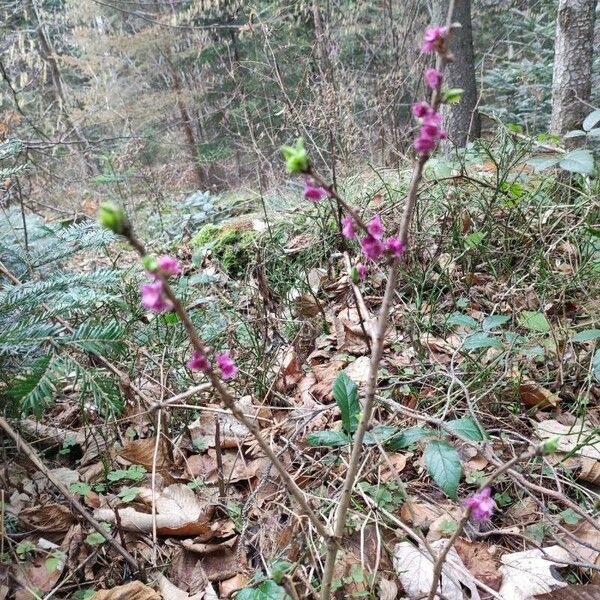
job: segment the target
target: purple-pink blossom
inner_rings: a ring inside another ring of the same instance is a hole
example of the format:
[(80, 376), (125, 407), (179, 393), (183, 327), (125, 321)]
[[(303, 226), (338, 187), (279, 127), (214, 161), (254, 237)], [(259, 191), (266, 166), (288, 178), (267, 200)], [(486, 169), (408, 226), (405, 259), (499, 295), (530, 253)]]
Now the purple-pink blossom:
[(160, 256), (157, 260), (157, 264), (160, 270), (169, 275), (177, 275), (181, 273), (181, 271), (177, 259), (172, 257), (166, 256)]
[(386, 240), (385, 245), (386, 249), (392, 256), (397, 257), (401, 256), (405, 250), (405, 245), (401, 241), (394, 237), (391, 237)]
[(424, 79), (428, 86), (433, 89), (440, 87), (442, 80), (442, 74), (437, 69), (433, 68), (428, 68), (425, 72)]
[(364, 264), (360, 263), (358, 263), (356, 269), (357, 267), (357, 272), (359, 277), (362, 281), (366, 277), (368, 269), (367, 268)]
[(378, 240), (382, 238), (384, 231), (383, 223), (379, 214), (378, 214), (367, 224), (367, 230), (368, 234)]
[(385, 246), (383, 242), (375, 237), (371, 235), (366, 235), (360, 242), (361, 247), (365, 255), (370, 259), (375, 261), (383, 254), (385, 250)]
[(436, 141), (431, 138), (419, 136), (415, 141), (414, 145), (417, 152), (421, 154), (425, 154), (430, 152), (435, 149), (436, 145)]
[(443, 26), (431, 26), (426, 29), (424, 36), (424, 42), (421, 49), (422, 53), (428, 53), (441, 50), (443, 46), (444, 40), (448, 32), (448, 28)]
[(223, 352), (223, 353), (216, 355), (216, 361), (221, 373), (222, 379), (229, 379), (235, 376), (238, 370), (237, 366), (235, 364), (231, 358), (229, 352)]
[(152, 282), (143, 284), (140, 289), (141, 293), (141, 303), (143, 307), (153, 312), (158, 314), (171, 311), (173, 308), (173, 303), (165, 296), (163, 283), (159, 280)]
[(348, 239), (356, 239), (356, 232), (354, 228), (355, 223), (351, 216), (345, 216), (341, 218), (342, 230), (342, 235)]
[(418, 118), (422, 118), (426, 116), (430, 110), (430, 107), (428, 103), (424, 101), (419, 101), (421, 102), (414, 103), (411, 108), (413, 115)]
[(329, 193), (326, 189), (316, 183), (312, 178), (306, 177), (304, 181), (303, 197), (313, 202), (317, 202), (327, 197)]
[(422, 124), (419, 135), (415, 141), (415, 148), (418, 153), (425, 154), (430, 152), (435, 149), (438, 141), (447, 137), (446, 132), (441, 129), (442, 118), (440, 114), (431, 108), (429, 108), (426, 113), (421, 119)]
[(484, 521), (491, 518), (496, 507), (496, 503), (491, 496), (491, 487), (487, 487), (463, 501), (465, 506), (471, 509), (471, 514), (474, 520), (479, 521)]
[(187, 363), (187, 366), (190, 370), (203, 371), (203, 372), (209, 370), (211, 366), (209, 361), (203, 353), (195, 349)]

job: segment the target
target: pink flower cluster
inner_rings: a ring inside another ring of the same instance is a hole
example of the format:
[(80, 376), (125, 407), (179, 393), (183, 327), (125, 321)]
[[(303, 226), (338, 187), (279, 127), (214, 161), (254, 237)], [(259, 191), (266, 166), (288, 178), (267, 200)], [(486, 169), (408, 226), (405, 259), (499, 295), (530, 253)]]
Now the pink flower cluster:
[(303, 194), (304, 198), (312, 202), (317, 202), (329, 196), (329, 192), (324, 188), (318, 185), (313, 179), (309, 177), (305, 177), (304, 182), (304, 187)]
[(448, 33), (448, 28), (443, 26), (432, 26), (427, 28), (424, 35), (424, 41), (421, 50), (424, 53), (438, 52), (443, 50), (445, 39)]
[[(215, 359), (223, 379), (232, 379), (236, 374), (238, 369), (228, 352), (224, 352), (215, 356)], [(207, 357), (201, 352), (197, 350), (194, 350), (186, 366), (191, 370), (205, 372), (211, 368), (211, 364)]]
[(475, 521), (484, 521), (491, 518), (496, 507), (496, 504), (494, 500), (491, 496), (491, 488), (487, 487), (463, 501), (465, 506), (471, 509), (471, 515)]
[[(405, 249), (404, 245), (401, 241), (394, 237), (383, 239), (384, 229), (380, 215), (376, 215), (367, 225), (367, 235), (360, 240), (362, 250), (366, 257), (373, 261), (378, 260), (385, 252), (394, 257), (400, 257)], [(342, 234), (349, 239), (355, 239), (357, 236), (355, 228), (356, 224), (351, 216), (344, 216), (342, 219)], [(357, 267), (359, 276), (362, 280), (366, 274), (366, 267), (360, 263)]]
[[(155, 273), (148, 273), (153, 281), (143, 284), (140, 289), (141, 293), (141, 303), (143, 307), (155, 313), (159, 314), (173, 310), (173, 302), (165, 295), (163, 282), (157, 277)], [(161, 256), (156, 260), (157, 269), (167, 276), (174, 276), (180, 274), (180, 268), (178, 262), (175, 258), (167, 256)]]
[(413, 114), (421, 120), (421, 128), (418, 136), (414, 143), (416, 151), (420, 154), (426, 154), (435, 149), (439, 140), (447, 137), (446, 133), (441, 127), (441, 115), (432, 108), (425, 102), (420, 102), (413, 105), (412, 110)]

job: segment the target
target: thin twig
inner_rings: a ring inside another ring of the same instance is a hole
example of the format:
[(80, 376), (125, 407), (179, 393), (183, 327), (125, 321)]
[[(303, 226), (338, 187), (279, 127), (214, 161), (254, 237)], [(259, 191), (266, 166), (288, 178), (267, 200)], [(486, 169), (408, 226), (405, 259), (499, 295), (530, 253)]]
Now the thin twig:
[[(210, 368), (205, 372), (213, 388), (225, 406), (231, 411), (235, 418), (249, 430), (266, 456), (273, 464), (283, 481), (287, 489), (299, 504), (303, 514), (307, 517), (320, 536), (327, 541), (331, 537), (324, 524), (309, 505), (303, 492), (288, 472), (287, 468), (281, 461), (264, 437), (253, 419), (247, 417), (243, 411), (238, 406), (234, 398), (225, 387), (214, 369)], [(161, 283), (165, 295), (172, 304), (173, 310), (181, 320), (193, 348), (202, 355), (206, 355), (206, 349), (187, 311), (170, 286), (167, 277), (158, 269), (154, 274)], [(140, 240), (136, 237), (128, 224), (123, 233), (126, 238), (142, 258), (146, 256), (146, 249)]]
[[(321, 587), (321, 600), (329, 600), (331, 593), (331, 587), (338, 548), (346, 528), (346, 519), (363, 449), (363, 440), (373, 414), (379, 367), (383, 354), (384, 341), (389, 322), (389, 316), (397, 283), (400, 258), (395, 257), (390, 260), (386, 286), (377, 326), (372, 338), (372, 351), (366, 387), (366, 394), (362, 417), (357, 430), (354, 435), (351, 455), (338, 507), (335, 516), (333, 537), (329, 540)], [(399, 233), (399, 240), (406, 248), (408, 244), (408, 234), (417, 200), (419, 185), (422, 179), (424, 167), (429, 157), (428, 154), (420, 154), (416, 160), (409, 188)], [(431, 100), (432, 110), (437, 110), (441, 102), (440, 88), (435, 88)], [(447, 27), (451, 27), (454, 8), (454, 0), (450, 0), (447, 17)], [(438, 53), (437, 67), (440, 71), (451, 58)], [(341, 201), (334, 189), (327, 188), (336, 200)], [(356, 218), (355, 213), (351, 213), (358, 225), (364, 228), (364, 224)], [(348, 209), (347, 205), (343, 203), (344, 208)]]

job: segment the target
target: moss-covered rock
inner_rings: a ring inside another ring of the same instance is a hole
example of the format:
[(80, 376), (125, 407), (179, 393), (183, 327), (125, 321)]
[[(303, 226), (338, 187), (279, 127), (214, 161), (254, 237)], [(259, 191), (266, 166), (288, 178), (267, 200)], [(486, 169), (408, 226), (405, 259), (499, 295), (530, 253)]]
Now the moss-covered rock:
[(246, 221), (233, 222), (222, 225), (207, 224), (196, 234), (192, 241), (193, 248), (198, 251), (211, 251), (214, 258), (218, 260), (224, 270), (231, 276), (238, 276), (244, 273), (250, 264), (254, 262), (255, 251), (260, 234), (252, 229), (252, 224)]

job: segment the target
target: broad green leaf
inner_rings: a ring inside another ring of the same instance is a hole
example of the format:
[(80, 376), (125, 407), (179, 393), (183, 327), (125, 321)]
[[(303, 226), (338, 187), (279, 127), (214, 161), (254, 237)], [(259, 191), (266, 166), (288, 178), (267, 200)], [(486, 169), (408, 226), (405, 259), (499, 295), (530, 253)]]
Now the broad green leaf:
[(254, 588), (245, 588), (239, 591), (235, 597), (235, 600), (286, 600), (290, 598), (286, 593), (284, 588), (279, 585), (272, 580), (266, 580), (256, 587)]
[(426, 468), (433, 479), (442, 490), (451, 498), (455, 498), (462, 472), (461, 464), (457, 450), (450, 444), (443, 440), (432, 440), (425, 449), (424, 457)]
[(358, 395), (358, 389), (355, 383), (342, 371), (337, 377), (333, 385), (333, 395), (341, 413), (343, 429), (350, 434), (354, 433), (358, 426), (358, 416), (361, 410)]
[(500, 338), (492, 336), (485, 332), (478, 332), (468, 336), (464, 341), (463, 345), (463, 349), (470, 350), (488, 348), (500, 348), (502, 345)]
[(586, 149), (580, 148), (568, 152), (558, 165), (569, 172), (591, 175), (594, 173), (594, 159), (592, 153)]
[(550, 324), (543, 313), (536, 311), (531, 311), (523, 310), (519, 317), (518, 322), (522, 327), (531, 331), (542, 332), (549, 332), (551, 328)]
[(124, 502), (132, 502), (137, 496), (139, 492), (139, 488), (124, 487), (118, 494), (119, 498)]
[(371, 445), (378, 443), (380, 443), (385, 445), (393, 436), (399, 432), (399, 428), (392, 426), (379, 425), (375, 427), (370, 431), (366, 431), (364, 438), (364, 444)]
[(570, 508), (568, 508), (559, 513), (559, 514), (564, 522), (569, 525), (574, 525), (578, 523), (582, 518), (574, 511)]
[(489, 331), (495, 328), (503, 325), (509, 321), (511, 317), (507, 315), (492, 315), (485, 318), (482, 325), (484, 331)]
[(87, 496), (92, 490), (92, 488), (89, 484), (82, 482), (75, 482), (70, 484), (69, 488), (72, 493), (79, 494), (83, 496)]
[(554, 166), (558, 164), (560, 159), (529, 159), (528, 164), (534, 167), (537, 171), (542, 171), (546, 169)]
[(333, 447), (342, 446), (350, 443), (350, 439), (346, 433), (339, 431), (323, 431), (309, 434), (306, 438), (306, 442), (311, 446), (316, 446)]
[(106, 540), (106, 538), (101, 534), (95, 531), (91, 533), (85, 538), (86, 543), (91, 546), (95, 546), (103, 544)]
[(448, 319), (448, 324), (451, 325), (462, 326), (472, 328), (476, 328), (478, 324), (476, 320), (472, 317), (468, 315), (462, 313), (454, 312)]
[(600, 350), (599, 350), (595, 352), (595, 353), (592, 360), (592, 371), (595, 379), (600, 382)]
[(583, 122), (582, 126), (584, 130), (589, 132), (596, 124), (600, 123), (600, 109), (596, 109), (585, 118)]
[(487, 439), (487, 435), (470, 416), (464, 416), (464, 417), (447, 422), (446, 424), (449, 429), (460, 436), (475, 441), (482, 441)]
[(486, 236), (485, 232), (477, 232), (477, 231), (470, 234), (465, 238), (464, 243), (465, 241), (465, 246), (469, 248), (473, 248), (478, 246), (482, 243)]
[(451, 104), (455, 104), (459, 102), (462, 98), (464, 93), (464, 89), (460, 88), (450, 88), (452, 89), (442, 90), (442, 98), (443, 102)]
[(566, 139), (581, 137), (585, 137), (586, 136), (586, 132), (581, 130), (574, 130), (567, 132), (563, 137)]
[(425, 437), (433, 435), (434, 431), (425, 427), (412, 427), (395, 436), (388, 441), (386, 445), (386, 448), (392, 451), (396, 451), (410, 447), (421, 439)]
[(586, 342), (595, 340), (600, 338), (600, 329), (590, 329), (588, 330), (584, 330), (579, 332), (573, 336), (572, 341), (575, 342)]

